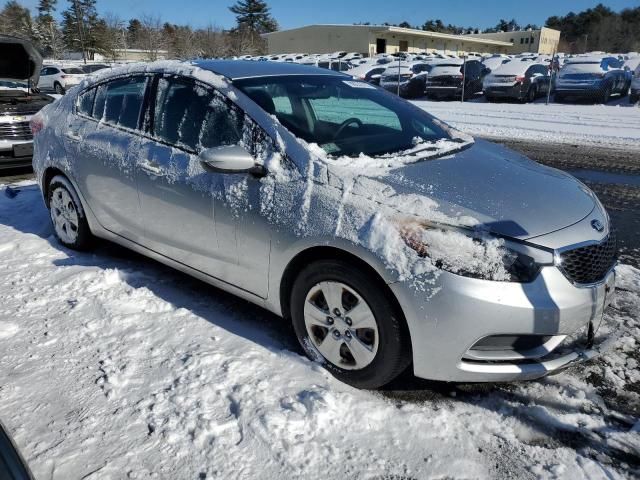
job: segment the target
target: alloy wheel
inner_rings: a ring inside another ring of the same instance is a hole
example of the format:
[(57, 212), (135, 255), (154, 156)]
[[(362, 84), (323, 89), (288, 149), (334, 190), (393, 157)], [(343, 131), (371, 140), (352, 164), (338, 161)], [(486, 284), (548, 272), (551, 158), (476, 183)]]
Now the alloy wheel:
[(334, 365), (346, 370), (362, 369), (373, 361), (377, 353), (379, 342), (379, 332), (375, 317), (369, 305), (358, 293), (344, 283), (335, 281), (325, 281), (317, 284), (309, 290), (305, 300), (304, 309), (304, 321), (309, 338), (314, 346), (325, 359)]
[(78, 237), (79, 225), (79, 221), (77, 209), (71, 196), (67, 190), (59, 186), (53, 191), (50, 202), (50, 212), (55, 231), (58, 236), (63, 242), (71, 244), (75, 243)]

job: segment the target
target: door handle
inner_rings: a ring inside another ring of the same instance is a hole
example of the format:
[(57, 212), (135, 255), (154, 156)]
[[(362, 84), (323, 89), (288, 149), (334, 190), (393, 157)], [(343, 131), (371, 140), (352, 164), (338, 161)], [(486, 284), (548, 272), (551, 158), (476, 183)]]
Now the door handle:
[(162, 175), (162, 169), (159, 164), (151, 160), (145, 159), (140, 162), (140, 168), (149, 174), (156, 176)]
[(70, 130), (65, 133), (65, 136), (69, 139), (73, 141), (80, 141), (82, 140), (82, 136), (76, 132)]

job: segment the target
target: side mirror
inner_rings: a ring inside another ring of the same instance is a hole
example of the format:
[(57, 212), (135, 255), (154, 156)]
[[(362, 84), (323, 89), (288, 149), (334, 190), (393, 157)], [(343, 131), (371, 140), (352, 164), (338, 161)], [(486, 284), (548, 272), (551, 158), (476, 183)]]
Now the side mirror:
[(245, 148), (239, 145), (230, 145), (211, 148), (205, 150), (200, 153), (199, 158), (203, 164), (215, 171), (223, 173), (258, 173), (265, 169), (261, 166), (256, 165), (255, 160)]

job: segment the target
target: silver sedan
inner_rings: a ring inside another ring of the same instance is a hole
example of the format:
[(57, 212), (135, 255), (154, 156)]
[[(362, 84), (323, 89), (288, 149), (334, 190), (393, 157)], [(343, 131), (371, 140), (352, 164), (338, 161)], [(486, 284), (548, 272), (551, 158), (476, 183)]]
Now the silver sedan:
[(125, 67), (99, 73), (38, 114), (31, 123), (35, 138), (34, 168), (59, 241), (67, 248), (89, 249), (94, 236), (111, 240), (190, 274), (291, 320), (304, 351), (339, 379), (360, 388), (377, 388), (391, 381), (410, 365), (418, 377), (451, 381), (499, 381), (537, 378), (594, 355), (598, 329), (613, 292), (617, 243), (606, 212), (593, 193), (570, 175), (542, 166), (500, 146), (466, 136), (418, 108), (381, 89), (337, 72), (281, 62), (202, 61), (194, 63), (171, 62)]

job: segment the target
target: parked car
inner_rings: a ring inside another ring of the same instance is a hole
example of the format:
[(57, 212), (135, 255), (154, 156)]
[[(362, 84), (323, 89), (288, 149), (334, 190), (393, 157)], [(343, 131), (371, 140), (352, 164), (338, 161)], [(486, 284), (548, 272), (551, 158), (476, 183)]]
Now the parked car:
[(9, 36), (0, 36), (0, 48), (4, 54), (0, 65), (0, 169), (20, 167), (31, 165), (33, 147), (31, 131), (29, 127), (29, 122), (34, 114), (54, 100), (52, 97), (38, 92), (35, 88), (38, 82), (38, 77), (42, 60), (40, 55), (30, 42)]
[(40, 72), (40, 77), (38, 87), (43, 90), (55, 91), (58, 94), (63, 94), (70, 88), (80, 83), (87, 75), (81, 68), (72, 66), (50, 65), (46, 65)]
[(112, 68), (108, 65), (104, 64), (87, 64), (80, 67), (83, 72), (87, 74), (89, 74), (108, 68)]
[(570, 59), (560, 71), (556, 81), (555, 92), (555, 100), (561, 102), (569, 98), (592, 98), (604, 103), (608, 102), (612, 94), (627, 95), (631, 81), (629, 74), (622, 67), (622, 61), (613, 57), (575, 57)]
[(386, 90), (395, 93), (399, 93), (400, 97), (411, 98), (418, 97), (424, 95), (425, 87), (426, 77), (432, 66), (428, 63), (421, 61), (417, 62), (394, 62), (387, 64), (380, 80), (380, 86)]
[(629, 101), (633, 104), (637, 103), (640, 98), (640, 63), (633, 72), (632, 81), (630, 87)]
[(510, 62), (512, 60), (506, 56), (500, 55), (489, 57), (482, 60), (483, 65), (487, 68), (488, 72), (486, 73), (490, 73), (495, 70), (499, 68), (503, 65)]
[(589, 189), (566, 173), (537, 164), (501, 146), (459, 133), (414, 105), (369, 84), (337, 72), (289, 63), (214, 61), (154, 63), (115, 69), (97, 79), (92, 77), (34, 117), (35, 146), (34, 169), (59, 242), (67, 248), (90, 249), (92, 236), (109, 239), (242, 297), (289, 319), (306, 354), (343, 381), (360, 388), (377, 388), (392, 380), (410, 364), (418, 377), (452, 381), (502, 381), (538, 378), (593, 356), (594, 337), (613, 290), (617, 247), (606, 210)]
[(490, 103), (499, 99), (509, 99), (521, 101), (532, 102), (541, 95), (546, 95), (552, 87), (550, 72), (547, 64), (528, 61), (524, 62), (514, 60), (498, 68), (489, 74), (484, 78), (483, 87), (485, 97)]
[(360, 80), (363, 80), (369, 83), (376, 85), (380, 84), (381, 77), (385, 71), (387, 67), (386, 65), (370, 65), (364, 65), (358, 66), (348, 71), (348, 74)]
[(432, 64), (432, 68), (429, 70), (425, 86), (425, 92), (428, 97), (441, 99), (446, 98), (453, 98), (460, 99), (464, 91), (464, 95), (465, 99), (473, 97), (477, 93), (482, 91), (483, 80), (488, 71), (479, 60), (469, 60), (465, 62), (462, 60), (444, 60), (439, 63)]
[(33, 476), (27, 464), (9, 435), (1, 421), (0, 423), (0, 479), (5, 480), (33, 480)]

